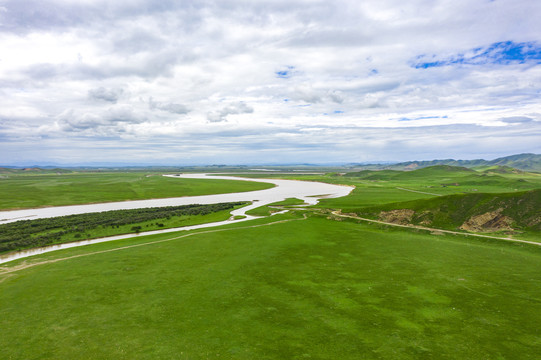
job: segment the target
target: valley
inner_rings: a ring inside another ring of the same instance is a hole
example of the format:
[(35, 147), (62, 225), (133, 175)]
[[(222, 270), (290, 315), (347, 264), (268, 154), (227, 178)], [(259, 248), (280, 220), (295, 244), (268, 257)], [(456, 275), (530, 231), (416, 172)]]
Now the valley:
[[(306, 182), (349, 185), (349, 195), (318, 199), (285, 195), (281, 201), (253, 203), (246, 215), (259, 216), (214, 227), (135, 237), (50, 252), (0, 265), (0, 326), (4, 331), (0, 343), (9, 359), (27, 358), (45, 349), (52, 358), (174, 358), (180, 353), (186, 358), (280, 359), (285, 358), (356, 358), (360, 352), (366, 359), (471, 358), (535, 358), (540, 348), (539, 330), (541, 266), (539, 195), (541, 176), (535, 173), (491, 172), (447, 166), (437, 166), (411, 171), (373, 171), (309, 174), (242, 174), (242, 178), (302, 180)], [(23, 342), (31, 346), (12, 346)]]

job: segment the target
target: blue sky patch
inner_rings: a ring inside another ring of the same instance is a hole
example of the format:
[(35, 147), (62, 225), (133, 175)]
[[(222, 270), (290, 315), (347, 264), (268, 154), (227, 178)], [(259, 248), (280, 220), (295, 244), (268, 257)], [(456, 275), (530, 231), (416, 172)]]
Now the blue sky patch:
[(286, 79), (291, 77), (295, 68), (294, 66), (287, 66), (286, 69), (280, 70), (275, 72), (275, 73), (279, 79), (280, 78)]
[(541, 45), (536, 42), (528, 42), (516, 43), (512, 41), (496, 42), (488, 47), (481, 47), (475, 48), (465, 53), (460, 53), (456, 55), (445, 58), (440, 58), (436, 55), (429, 56), (423, 55), (417, 57), (416, 61), (413, 65), (416, 69), (446, 66), (457, 64), (474, 65), (496, 64), (501, 65), (530, 63), (541, 64)]

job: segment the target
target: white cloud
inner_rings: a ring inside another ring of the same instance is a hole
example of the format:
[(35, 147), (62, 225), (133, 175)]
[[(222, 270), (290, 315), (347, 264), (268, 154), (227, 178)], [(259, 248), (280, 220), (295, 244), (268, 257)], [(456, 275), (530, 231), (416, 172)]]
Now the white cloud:
[[(439, 128), (426, 139), (423, 152), (436, 154), (449, 141), (445, 132), (452, 127), (454, 136), (464, 140), (459, 150), (464, 158), (490, 154), (491, 137), (497, 127), (499, 139), (512, 132), (517, 145), (498, 146), (499, 154), (541, 151), (540, 146), (528, 140), (539, 134), (541, 81), (541, 58), (504, 64), (495, 61), (451, 61), (462, 56), (469, 59), (496, 43), (531, 44), (539, 54), (541, 2), (528, 0), (502, 0), (412, 1), (386, 0), (329, 2), (324, 0), (186, 2), (140, 0), (133, 2), (46, 0), (6, 0), (0, 13), (0, 45), (9, 50), (0, 54), (0, 95), (4, 104), (0, 112), (0, 135), (7, 160), (29, 153), (28, 160), (41, 157), (40, 143), (32, 143), (37, 138), (68, 145), (73, 139), (92, 148), (111, 138), (121, 139), (124, 149), (117, 161), (127, 158), (128, 149), (152, 147), (155, 158), (171, 159), (169, 137), (183, 138), (186, 153), (202, 151), (211, 163), (213, 150), (234, 162), (243, 161), (248, 151), (263, 151), (269, 160), (275, 159), (269, 150), (294, 152), (298, 158), (340, 160), (353, 156), (387, 159), (410, 152), (412, 159), (423, 153), (408, 140), (386, 136), (386, 131), (370, 131), (370, 139), (362, 136), (369, 129), (385, 129), (423, 140), (428, 129)], [(416, 64), (433, 60), (446, 62), (445, 66), (415, 68)], [(348, 141), (366, 144), (347, 152)], [(229, 134), (242, 134), (240, 143), (232, 140)], [(90, 151), (87, 156), (99, 158), (100, 151)], [(469, 136), (473, 125), (478, 137)]]
[(125, 132), (130, 124), (139, 124), (145, 122), (145, 117), (134, 111), (133, 107), (126, 105), (117, 105), (102, 111), (97, 110), (92, 112), (80, 111), (73, 109), (64, 110), (57, 118), (57, 123), (62, 131), (68, 132), (82, 133), (87, 136), (115, 136)]
[(164, 111), (175, 114), (186, 114), (190, 112), (189, 108), (184, 105), (177, 103), (168, 103), (158, 102), (154, 101), (152, 97), (150, 97), (149, 102), (149, 108), (153, 110), (156, 109)]
[(239, 102), (228, 105), (217, 111), (212, 111), (207, 114), (207, 118), (209, 122), (218, 122), (227, 121), (228, 115), (247, 114), (254, 112), (253, 108), (249, 106), (243, 102)]
[(88, 94), (91, 99), (113, 103), (117, 103), (118, 99), (122, 95), (123, 91), (122, 89), (107, 89), (103, 87), (98, 87), (100, 88), (89, 90)]

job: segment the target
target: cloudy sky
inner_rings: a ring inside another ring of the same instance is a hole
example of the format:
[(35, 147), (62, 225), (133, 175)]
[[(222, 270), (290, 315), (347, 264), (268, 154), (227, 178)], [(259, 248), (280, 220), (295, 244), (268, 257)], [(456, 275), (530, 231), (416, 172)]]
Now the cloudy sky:
[(352, 162), (422, 160), (441, 158), (488, 159), (524, 152), (541, 153), (541, 0), (231, 0), (215, 1), (195, 0), (0, 0), (0, 165), (63, 164), (164, 164), (347, 163)]

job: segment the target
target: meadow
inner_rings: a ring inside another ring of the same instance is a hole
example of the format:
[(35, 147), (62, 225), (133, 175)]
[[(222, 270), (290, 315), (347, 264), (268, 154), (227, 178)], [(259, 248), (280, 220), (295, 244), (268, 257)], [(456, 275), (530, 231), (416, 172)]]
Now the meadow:
[[(309, 210), (293, 210), (288, 213), (210, 229), (139, 237), (62, 250), (0, 265), (0, 349), (6, 359), (345, 359), (538, 359), (541, 343), (541, 246), (396, 227), (330, 216), (331, 209), (359, 212), (377, 208), (390, 208), (406, 200), (413, 206), (441, 209), (449, 199), (467, 199), (467, 208), (489, 206), (495, 195), (513, 199), (525, 196), (535, 206), (539, 191), (527, 192), (541, 188), (541, 177), (537, 174), (509, 174), (438, 167), (417, 172), (366, 172), (359, 174), (263, 175), (353, 185), (357, 188), (347, 197), (323, 200)], [(252, 210), (256, 215), (269, 215), (277, 206), (291, 207), (302, 202), (294, 198)], [(528, 216), (536, 216), (535, 208), (528, 209)]]
[(477, 171), (465, 168), (444, 166), (436, 166), (407, 172), (391, 170), (373, 171), (368, 170), (350, 173), (306, 174), (243, 174), (242, 177), (251, 177), (255, 179), (262, 177), (275, 177), (295, 180), (316, 181), (355, 186), (354, 190), (349, 196), (332, 199), (322, 199), (316, 207), (325, 208), (341, 209), (345, 212), (356, 209), (398, 202), (422, 199), (428, 199), (440, 196), (456, 194), (505, 193), (527, 191), (541, 188), (541, 174), (523, 172), (518, 174), (512, 173), (499, 173), (491, 171)]
[[(536, 359), (541, 349), (541, 250), (537, 247), (446, 235), (438, 236), (312, 216), (305, 220), (299, 215), (286, 214), (249, 222), (250, 226), (272, 222), (266, 226), (248, 227), (248, 223), (198, 232), (190, 236), (169, 234), (101, 244), (43, 255), (26, 262), (68, 258), (0, 275), (0, 348), (5, 359), (111, 359), (359, 359)], [(140, 246), (93, 254), (130, 245)], [(8, 265), (12, 268), (24, 262), (18, 261)]]
[(123, 173), (87, 173), (49, 174), (9, 175), (0, 179), (0, 209), (4, 210), (94, 203), (176, 197), (241, 192), (260, 190), (273, 187), (273, 184), (242, 181), (222, 180), (176, 179), (162, 176), (158, 173), (127, 172)]

